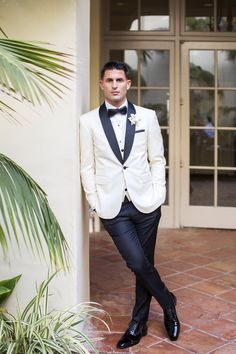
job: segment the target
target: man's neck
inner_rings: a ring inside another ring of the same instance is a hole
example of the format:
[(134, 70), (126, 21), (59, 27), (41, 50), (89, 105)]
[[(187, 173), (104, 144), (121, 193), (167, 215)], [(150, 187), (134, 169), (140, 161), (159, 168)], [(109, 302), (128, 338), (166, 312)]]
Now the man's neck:
[(123, 106), (127, 106), (127, 99), (125, 99), (121, 104), (120, 102), (116, 104), (116, 102), (111, 102), (113, 103), (106, 101), (108, 100), (105, 100), (106, 106), (108, 106), (112, 108), (119, 108)]

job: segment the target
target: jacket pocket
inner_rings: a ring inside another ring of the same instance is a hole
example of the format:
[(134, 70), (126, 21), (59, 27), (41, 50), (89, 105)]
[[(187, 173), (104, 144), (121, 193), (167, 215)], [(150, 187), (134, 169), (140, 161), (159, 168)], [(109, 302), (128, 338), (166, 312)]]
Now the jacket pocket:
[(104, 184), (107, 184), (108, 182), (108, 181), (107, 177), (98, 175), (96, 175), (95, 178), (96, 184), (102, 184), (100, 185)]

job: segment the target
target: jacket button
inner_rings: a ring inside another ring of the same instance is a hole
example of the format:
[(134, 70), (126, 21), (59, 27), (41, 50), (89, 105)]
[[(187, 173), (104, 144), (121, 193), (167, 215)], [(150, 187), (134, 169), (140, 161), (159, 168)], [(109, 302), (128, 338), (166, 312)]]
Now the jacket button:
[(123, 169), (127, 169), (127, 166), (123, 166)]

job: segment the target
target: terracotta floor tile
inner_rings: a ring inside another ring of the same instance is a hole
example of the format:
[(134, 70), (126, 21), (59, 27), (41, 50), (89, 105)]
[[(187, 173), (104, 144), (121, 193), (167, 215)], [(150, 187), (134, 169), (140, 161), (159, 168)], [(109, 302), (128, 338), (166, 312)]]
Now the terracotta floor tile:
[(167, 275), (171, 275), (178, 272), (176, 271), (178, 270), (171, 269), (167, 267), (164, 265), (160, 265), (156, 264), (155, 266), (162, 278), (163, 277)]
[[(184, 354), (190, 353), (190, 352), (184, 349), (177, 346), (177, 345), (162, 341), (162, 342), (147, 348), (145, 348), (145, 351), (142, 351), (139, 353), (144, 354)], [(130, 352), (133, 353), (133, 352), (134, 351)]]
[(157, 344), (163, 341), (162, 339), (155, 336), (150, 335), (146, 335), (148, 336), (143, 337), (139, 344), (130, 348), (130, 352), (133, 353), (146, 353), (147, 348), (152, 347), (152, 346)]
[(225, 275), (223, 274), (218, 277), (215, 278), (214, 281), (216, 284), (223, 285), (223, 286), (235, 288), (236, 286), (236, 272), (232, 272)]
[(223, 316), (236, 310), (236, 306), (227, 302), (219, 300), (212, 297), (210, 301), (202, 302), (189, 305), (182, 307), (180, 307), (178, 311), (181, 322), (190, 325), (199, 327), (207, 321), (221, 318)]
[(220, 298), (225, 300), (229, 300), (228, 301), (236, 303), (236, 289), (235, 289), (224, 293), (224, 294), (219, 295)]
[(179, 339), (178, 341), (178, 345), (194, 353), (199, 354), (207, 353), (210, 351), (215, 349), (220, 346), (224, 344), (224, 341), (220, 339), (201, 332), (199, 331), (193, 330), (182, 334)]
[(200, 281), (202, 280), (198, 277), (192, 276), (188, 274), (184, 273), (179, 273), (171, 276), (167, 276), (163, 278), (165, 282), (167, 280), (175, 283), (179, 285), (185, 286), (194, 284), (195, 283)]
[(191, 288), (181, 288), (183, 289), (176, 290), (175, 293), (178, 303), (187, 304), (191, 304), (201, 302), (211, 301), (209, 300), (211, 299), (209, 295), (203, 294)]
[(195, 269), (189, 270), (185, 273), (195, 276), (197, 276), (203, 279), (208, 279), (213, 278), (223, 273), (219, 272), (221, 271), (216, 271), (208, 268), (206, 267), (200, 267)]
[(232, 272), (236, 270), (236, 260), (234, 259), (230, 259), (232, 260), (226, 260), (218, 261), (208, 264), (208, 267), (211, 268), (218, 270), (221, 270), (227, 272)]
[(173, 261), (165, 263), (164, 266), (174, 270), (178, 272), (181, 271), (187, 271), (187, 270), (195, 268), (196, 266), (192, 265), (194, 264), (189, 264), (189, 263), (178, 260), (174, 261)]
[(236, 259), (234, 255), (235, 245), (235, 233), (228, 230), (188, 229), (172, 230), (164, 229), (159, 231), (155, 259), (157, 268), (169, 289), (175, 292), (178, 300), (177, 311), (181, 324), (181, 332), (178, 342), (168, 341), (163, 322), (163, 311), (155, 299), (152, 299), (148, 326), (148, 335), (144, 337), (138, 345), (125, 350), (117, 350), (116, 344), (131, 319), (135, 288), (134, 284), (135, 278), (133, 273), (127, 269), (125, 263), (117, 251), (110, 237), (103, 232), (91, 236), (90, 258), (91, 300), (99, 302), (104, 310), (108, 311), (113, 320), (110, 334), (100, 322), (91, 322), (87, 329), (92, 338), (104, 338), (96, 344), (100, 354), (116, 353), (165, 354), (172, 353), (177, 354), (192, 353), (207, 354), (214, 353), (219, 354), (236, 353), (236, 341), (235, 337), (236, 319), (236, 303), (234, 303), (236, 294)]
[(109, 334), (110, 333), (104, 333), (103, 336), (103, 340), (98, 342), (96, 346), (96, 347), (99, 351), (99, 353), (105, 353), (109, 352), (113, 353), (116, 352), (123, 353), (127, 353), (130, 351), (118, 350), (120, 349), (116, 348), (116, 345), (121, 336), (121, 335), (117, 333), (113, 333)]
[(195, 284), (192, 285), (191, 288), (195, 289), (208, 294), (213, 295), (218, 295), (224, 293), (227, 289), (226, 287), (215, 283), (214, 280), (212, 281), (203, 281), (199, 283)]
[(210, 352), (210, 354), (235, 354), (236, 352), (236, 343), (234, 344), (235, 343), (230, 344), (232, 343), (228, 344), (225, 344), (227, 345), (222, 346), (215, 350)]
[(223, 338), (228, 340), (232, 340), (236, 339), (236, 328), (235, 323), (221, 318), (222, 319), (213, 320), (205, 324), (201, 325), (201, 330), (212, 334), (220, 338)]
[(234, 248), (224, 247), (214, 251), (210, 251), (209, 253), (206, 253), (206, 255), (215, 259), (222, 259), (227, 258), (227, 259), (231, 257), (235, 257), (236, 252), (236, 248)]
[(224, 318), (234, 322), (236, 322), (236, 311), (234, 312), (233, 312), (222, 317)]
[(183, 259), (184, 262), (191, 263), (191, 264), (200, 266), (202, 265), (206, 265), (213, 262), (213, 259), (209, 257), (205, 257), (200, 255), (195, 254), (190, 257), (188, 255), (188, 257)]

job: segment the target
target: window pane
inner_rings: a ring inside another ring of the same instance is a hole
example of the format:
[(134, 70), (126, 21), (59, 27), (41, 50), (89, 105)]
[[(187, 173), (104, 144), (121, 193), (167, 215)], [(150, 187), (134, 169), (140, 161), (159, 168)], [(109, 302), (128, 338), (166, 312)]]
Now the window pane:
[(218, 171), (218, 204), (219, 206), (232, 207), (236, 207), (236, 171)]
[(197, 170), (191, 169), (190, 172), (190, 192), (189, 190), (190, 196), (190, 205), (212, 206), (214, 203), (214, 171), (208, 170)]
[(219, 126), (230, 127), (236, 127), (236, 91), (232, 91), (220, 90), (218, 92), (218, 124)]
[(109, 28), (110, 30), (119, 31), (129, 31), (138, 30), (138, 0), (111, 0), (109, 1), (110, 17), (109, 15), (110, 20), (110, 24)]
[(213, 166), (214, 164), (214, 134), (213, 136), (209, 136), (209, 132), (208, 135), (205, 130), (191, 129), (190, 132), (190, 165), (193, 166)]
[(128, 65), (130, 74), (130, 78), (132, 81), (132, 86), (137, 86), (137, 76), (138, 72), (137, 65), (138, 60), (137, 55), (138, 55), (136, 50), (110, 50), (110, 60), (116, 60), (124, 62)]
[(202, 50), (191, 50), (190, 53), (190, 86), (194, 87), (199, 86), (205, 87), (206, 86), (210, 86), (210, 87), (214, 86), (214, 51)]
[(191, 90), (190, 93), (190, 125), (193, 126), (205, 126), (209, 128), (214, 126), (214, 92), (210, 90)]
[(138, 105), (138, 101), (137, 90), (135, 89), (130, 89), (128, 92), (127, 97), (129, 101), (137, 105)]
[(234, 50), (221, 50), (223, 51), (218, 51), (218, 85), (221, 87), (236, 87), (236, 51)]
[(235, 32), (236, 30), (236, 2), (232, 1), (218, 0), (217, 3), (217, 30), (223, 32)]
[(166, 160), (167, 167), (169, 164), (169, 129), (161, 129), (161, 131), (163, 139), (164, 149), (164, 153)]
[(158, 87), (162, 86), (167, 87), (169, 86), (169, 50), (142, 50), (140, 59), (141, 63), (141, 86), (145, 86)]
[(230, 167), (236, 167), (236, 131), (219, 131), (218, 134), (218, 164), (219, 166)]
[(193, 1), (191, 0), (186, 0), (185, 3), (185, 30), (188, 31), (198, 31), (205, 32), (214, 31), (214, 0), (208, 0), (207, 2), (204, 0)]
[(149, 108), (155, 110), (158, 118), (159, 124), (162, 126), (168, 126), (169, 118), (169, 94), (170, 93), (165, 90), (141, 90), (141, 105), (147, 108)]
[(154, 31), (169, 31), (169, 1), (165, 0), (142, 0), (141, 3), (141, 30)]

